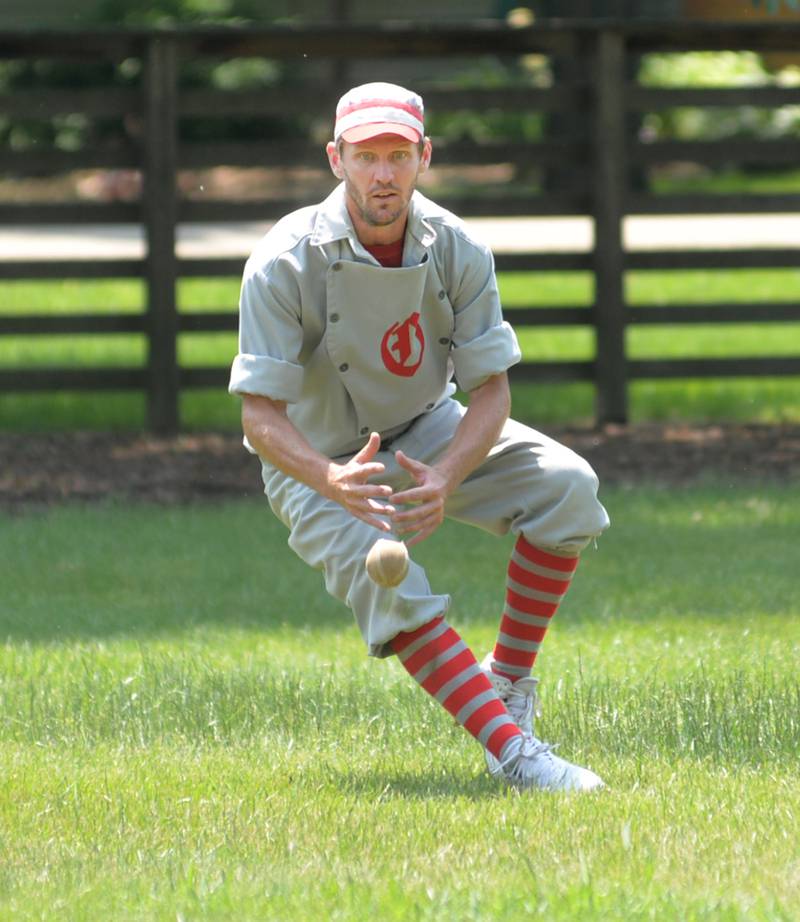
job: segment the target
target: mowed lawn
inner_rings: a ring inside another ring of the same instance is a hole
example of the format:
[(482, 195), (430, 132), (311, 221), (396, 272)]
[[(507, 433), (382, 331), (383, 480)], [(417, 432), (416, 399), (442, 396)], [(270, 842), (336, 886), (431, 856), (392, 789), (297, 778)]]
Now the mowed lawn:
[[(479, 747), (409, 680), (397, 662), (368, 660), (348, 612), (325, 596), (320, 579), (295, 560), (264, 500), (179, 508), (115, 505), (59, 508), (0, 519), (0, 920), (253, 920), (659, 920), (792, 920), (800, 918), (800, 601), (797, 569), (800, 487), (720, 483), (671, 492), (655, 486), (603, 491), (614, 526), (585, 557), (539, 660), (544, 706), (540, 734), (605, 777), (609, 789), (594, 796), (510, 792), (485, 775)], [(493, 642), (510, 542), (449, 524), (414, 551), (436, 589), (453, 593), (451, 620), (480, 655)]]

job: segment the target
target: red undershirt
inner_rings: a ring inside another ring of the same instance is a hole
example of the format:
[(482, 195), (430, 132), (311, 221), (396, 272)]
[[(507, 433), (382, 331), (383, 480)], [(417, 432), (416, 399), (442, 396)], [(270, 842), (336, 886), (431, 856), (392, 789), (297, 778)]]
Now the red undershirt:
[(402, 237), (395, 242), (388, 244), (379, 244), (365, 247), (370, 254), (374, 256), (383, 267), (390, 268), (398, 268), (402, 266), (402, 259), (404, 239)]

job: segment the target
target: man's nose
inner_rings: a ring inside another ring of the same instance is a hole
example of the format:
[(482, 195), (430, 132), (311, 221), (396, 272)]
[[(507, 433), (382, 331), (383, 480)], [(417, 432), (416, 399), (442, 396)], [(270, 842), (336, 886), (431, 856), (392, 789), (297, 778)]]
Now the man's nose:
[(377, 181), (386, 183), (393, 181), (394, 169), (393, 164), (388, 160), (379, 160), (376, 165), (375, 177)]

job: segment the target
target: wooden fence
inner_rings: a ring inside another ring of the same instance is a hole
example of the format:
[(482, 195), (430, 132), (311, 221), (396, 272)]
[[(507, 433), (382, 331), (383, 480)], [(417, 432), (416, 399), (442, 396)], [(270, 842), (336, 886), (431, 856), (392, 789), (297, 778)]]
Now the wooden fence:
[[(593, 305), (514, 309), (515, 326), (589, 326), (595, 330), (596, 352), (592, 361), (526, 362), (514, 369), (515, 380), (594, 382), (598, 422), (627, 420), (629, 381), (636, 379), (800, 374), (800, 355), (758, 358), (633, 360), (626, 355), (626, 328), (642, 324), (766, 323), (800, 321), (800, 303), (627, 306), (624, 294), (625, 272), (638, 270), (798, 266), (800, 251), (792, 246), (741, 250), (626, 251), (621, 226), (626, 215), (800, 212), (800, 195), (656, 195), (643, 190), (636, 173), (660, 162), (792, 165), (800, 163), (797, 140), (642, 141), (630, 124), (644, 113), (684, 106), (716, 107), (800, 105), (800, 87), (646, 89), (633, 79), (634, 62), (646, 53), (692, 50), (780, 51), (800, 48), (799, 25), (546, 22), (522, 29), (495, 23), (442, 26), (220, 28), (88, 33), (0, 33), (0, 61), (127, 63), (128, 83), (65, 89), (35, 87), (0, 91), (0, 117), (42, 121), (77, 114), (108, 129), (74, 151), (43, 145), (0, 151), (0, 176), (50, 176), (80, 169), (136, 169), (144, 176), (142, 198), (131, 202), (0, 202), (0, 225), (137, 224), (143, 228), (147, 254), (140, 259), (22, 261), (0, 257), (0, 279), (49, 278), (141, 278), (146, 284), (147, 308), (140, 314), (116, 313), (46, 316), (0, 313), (0, 333), (19, 336), (134, 333), (145, 335), (149, 349), (144, 367), (0, 369), (0, 387), (12, 391), (73, 390), (139, 390), (148, 393), (148, 421), (154, 431), (172, 431), (179, 427), (178, 398), (182, 389), (225, 387), (228, 367), (179, 367), (176, 344), (181, 333), (234, 330), (237, 316), (229, 309), (199, 314), (177, 310), (175, 285), (180, 277), (239, 276), (244, 260), (227, 258), (184, 259), (176, 256), (176, 226), (182, 222), (223, 222), (272, 219), (311, 201), (307, 196), (204, 200), (179, 192), (180, 171), (218, 166), (321, 168), (320, 124), (329, 126), (335, 101), (358, 71), (405, 79), (423, 92), (428, 111), (438, 115), (476, 111), (517, 119), (524, 113), (540, 113), (544, 131), (532, 140), (509, 137), (488, 141), (436, 140), (436, 165), (478, 178), (444, 185), (433, 197), (463, 216), (590, 216), (595, 225), (592, 251), (498, 253), (498, 270), (579, 270), (594, 275)], [(237, 90), (197, 88), (181, 75), (205, 61), (278, 61), (285, 79), (268, 88)], [(193, 138), (185, 126), (217, 115), (241, 121), (273, 119), (274, 136)], [(500, 61), (509, 81), (473, 80), (469, 89), (436, 77), (452, 62), (464, 71)], [(519, 63), (534, 60), (539, 55), (553, 63), (551, 85), (538, 87)], [(494, 168), (501, 181), (484, 181)], [(528, 181), (533, 169), (541, 179), (537, 185)]]

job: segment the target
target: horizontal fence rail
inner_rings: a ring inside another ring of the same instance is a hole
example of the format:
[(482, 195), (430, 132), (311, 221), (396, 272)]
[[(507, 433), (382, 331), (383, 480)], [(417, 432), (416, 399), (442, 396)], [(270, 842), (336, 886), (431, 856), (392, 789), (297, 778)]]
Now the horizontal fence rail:
[[(221, 255), (189, 259), (175, 253), (178, 223), (270, 221), (321, 198), (331, 185), (323, 148), (336, 100), (349, 85), (393, 68), (414, 65), (424, 73), (419, 87), (440, 131), (434, 134), (434, 173), (441, 176), (427, 194), (466, 218), (527, 216), (590, 217), (595, 227), (590, 251), (496, 253), (498, 271), (589, 273), (594, 290), (592, 304), (514, 308), (507, 315), (517, 328), (553, 326), (592, 329), (596, 348), (592, 360), (524, 362), (512, 370), (515, 381), (593, 383), (598, 423), (627, 420), (629, 383), (634, 380), (800, 374), (800, 355), (779, 357), (632, 359), (625, 343), (628, 328), (662, 325), (800, 323), (800, 303), (627, 305), (624, 274), (639, 271), (798, 267), (800, 251), (796, 246), (728, 250), (714, 249), (626, 250), (622, 222), (629, 215), (800, 213), (800, 194), (653, 193), (640, 178), (654, 168), (678, 162), (714, 169), (730, 165), (789, 168), (800, 165), (797, 139), (649, 140), (635, 129), (644, 115), (684, 107), (800, 107), (800, 87), (658, 88), (640, 85), (634, 75), (643, 54), (701, 50), (796, 51), (800, 46), (800, 25), (739, 23), (545, 22), (521, 29), (494, 22), (441, 27), (424, 25), (206, 28), (119, 31), (0, 33), (0, 63), (48, 62), (55, 66), (96, 68), (95, 80), (68, 87), (33, 79), (30, 84), (0, 91), (0, 117), (40, 127), (36, 142), (0, 148), (0, 175), (32, 181), (84, 171), (130, 172), (142, 183), (133, 200), (92, 201), (0, 200), (0, 226), (140, 225), (145, 244), (142, 258), (27, 260), (0, 256), (0, 279), (138, 279), (147, 294), (143, 311), (49, 315), (4, 313), (0, 304), (0, 337), (137, 335), (147, 340), (147, 359), (143, 367), (0, 368), (0, 385), (5, 391), (116, 390), (146, 392), (150, 427), (160, 432), (179, 428), (178, 400), (183, 389), (225, 387), (228, 367), (180, 367), (176, 340), (183, 333), (233, 333), (238, 319), (232, 309), (190, 313), (178, 309), (176, 290), (179, 279), (241, 275), (244, 259)], [(213, 198), (199, 195), (181, 178), (219, 168), (280, 174), (288, 168), (308, 177), (308, 185), (278, 181), (272, 189)], [(283, 74), (269, 86), (241, 89), (199, 88), (192, 74), (204, 64), (276, 61)], [(501, 66), (507, 85), (496, 85), (496, 76), (460, 86), (458, 68), (465, 63)], [(468, 123), (472, 112), (497, 121), (492, 137), (466, 137), (451, 126)], [(549, 85), (542, 85), (526, 69), (536, 58), (549, 62)], [(51, 133), (65, 118), (77, 128), (57, 144)]]

